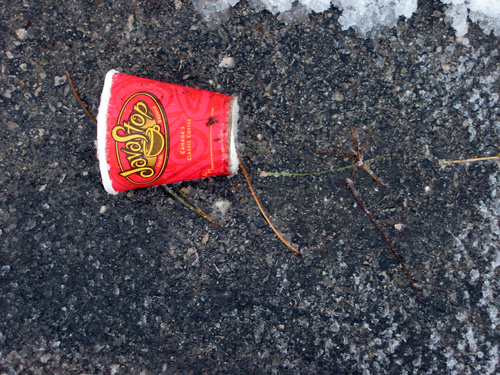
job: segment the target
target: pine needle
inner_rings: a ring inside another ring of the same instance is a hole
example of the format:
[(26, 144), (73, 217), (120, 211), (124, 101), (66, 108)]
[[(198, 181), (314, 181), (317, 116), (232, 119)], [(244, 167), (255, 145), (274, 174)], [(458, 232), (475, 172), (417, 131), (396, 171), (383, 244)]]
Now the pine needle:
[[(212, 219), (209, 215), (195, 205), (176, 185), (173, 184), (171, 185), (161, 185), (169, 194), (186, 207), (194, 211), (207, 220), (219, 228), (219, 224)], [(174, 188), (173, 190), (171, 187), (172, 185)]]
[(90, 119), (97, 125), (97, 121), (89, 111), (81, 99), (76, 90), (72, 80), (70, 74), (68, 70), (66, 70), (66, 74), (73, 93), (80, 104)]
[(287, 242), (274, 226), (266, 214), (253, 188), (249, 178), (246, 170), (244, 166), (242, 158), (238, 151), (238, 157), (241, 168), (250, 190), (252, 195), (260, 210), (264, 218), (268, 224), (280, 240), (289, 248), (294, 252), (303, 258), (303, 254), (296, 249), (288, 242)]
[[(262, 171), (260, 174), (261, 177), (274, 176), (310, 176), (326, 174), (340, 171), (352, 168), (359, 166), (358, 162), (347, 166), (346, 166), (333, 169), (315, 172), (268, 172)], [(379, 156), (363, 161), (366, 163), (380, 159), (389, 155), (385, 154), (380, 156)]]
[(490, 160), (500, 159), (500, 152), (498, 155), (489, 157), (482, 157), (466, 159), (450, 160), (441, 160), (437, 163), (442, 164), (462, 163), (481, 161), (485, 161)]

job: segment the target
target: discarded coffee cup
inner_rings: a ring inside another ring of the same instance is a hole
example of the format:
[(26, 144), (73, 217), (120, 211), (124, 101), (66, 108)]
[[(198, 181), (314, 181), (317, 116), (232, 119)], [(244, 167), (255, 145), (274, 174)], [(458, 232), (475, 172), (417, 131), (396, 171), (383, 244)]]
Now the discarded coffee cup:
[(238, 108), (237, 97), (123, 74), (111, 69), (106, 76), (97, 121), (97, 149), (103, 185), (108, 193), (115, 194), (119, 192), (137, 188), (159, 185), (219, 175), (229, 175), (237, 173), (239, 163), (236, 148)]

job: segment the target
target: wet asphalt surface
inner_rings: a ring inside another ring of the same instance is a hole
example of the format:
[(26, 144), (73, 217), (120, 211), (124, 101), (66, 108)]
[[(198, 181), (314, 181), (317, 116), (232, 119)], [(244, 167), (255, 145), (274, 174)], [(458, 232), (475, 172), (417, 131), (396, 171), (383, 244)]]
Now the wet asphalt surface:
[[(336, 10), (309, 16), (303, 24), (285, 25), (267, 12), (255, 13), (245, 3), (236, 5), (229, 20), (217, 28), (209, 29), (188, 1), (137, 2), (13, 2), (0, 4), (1, 49), (0, 107), (3, 118), (0, 139), (0, 369), (2, 374), (249, 374), (492, 374), (499, 370), (499, 202), (497, 192), (500, 180), (498, 163), (490, 161), (442, 166), (437, 161), (496, 155), (499, 151), (500, 39), (485, 35), (473, 24), (465, 39), (457, 40), (452, 29), (444, 23), (440, 2), (422, 1), (416, 15), (371, 39), (360, 39), (353, 30), (341, 31)], [(213, 178), (182, 183), (191, 198), (221, 223), (218, 229), (155, 187), (111, 196), (102, 188), (95, 149), (95, 128), (74, 98), (65, 75), (67, 68), (90, 111), (96, 115), (105, 72), (112, 69), (135, 75), (239, 96), (241, 111), (239, 142), (246, 166), (264, 206), (278, 229), (305, 254), (298, 258), (277, 239), (261, 217), (242, 176)], [(361, 170), (353, 180), (359, 196), (400, 253), (425, 304), (420, 304), (392, 251), (344, 185), (352, 170), (302, 177), (260, 177), (260, 171), (314, 172), (337, 168), (353, 163), (330, 152), (352, 153), (351, 128), (365, 147), (365, 159), (385, 155), (369, 165), (389, 187), (383, 188)], [(218, 67), (224, 57), (233, 57), (235, 68)]]

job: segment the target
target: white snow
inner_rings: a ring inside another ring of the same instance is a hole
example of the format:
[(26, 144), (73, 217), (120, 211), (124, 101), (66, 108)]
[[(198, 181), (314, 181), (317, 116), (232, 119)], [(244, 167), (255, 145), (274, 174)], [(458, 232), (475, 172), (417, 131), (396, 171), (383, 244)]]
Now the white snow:
[(451, 18), (452, 25), (455, 29), (458, 37), (463, 36), (468, 32), (468, 26), (467, 17), (473, 22), (478, 24), (485, 34), (489, 34), (492, 30), (495, 36), (500, 37), (500, 2), (495, 0), (442, 0), (442, 2), (449, 5), (445, 13), (447, 17)]
[(398, 20), (401, 15), (408, 18), (417, 10), (417, 0), (357, 0), (353, 1), (345, 0), (332, 0), (332, 4), (343, 12), (339, 19), (342, 29), (346, 30), (352, 27), (362, 36), (369, 36), (384, 26), (392, 27), (396, 26)]
[(223, 217), (224, 216), (225, 216), (231, 205), (231, 202), (227, 200), (221, 199), (217, 201), (216, 201), (214, 205), (215, 209), (219, 211)]
[[(267, 0), (247, 0), (251, 7), (257, 11), (267, 10), (275, 15), (279, 15), (281, 20), (287, 22), (302, 21), (305, 15), (311, 12), (321, 13), (333, 6), (342, 11), (339, 21), (344, 31), (351, 27), (364, 37), (372, 36), (383, 27), (395, 27), (400, 16), (409, 18), (417, 11), (417, 0)], [(456, 31), (457, 38), (467, 34), (470, 21), (477, 23), (486, 35), (493, 31), (495, 36), (500, 37), (500, 0), (441, 0), (446, 6), (445, 14), (446, 20)], [(216, 25), (226, 20), (229, 16), (230, 9), (237, 4), (240, 0), (192, 0), (195, 7), (204, 17), (209, 22)]]
[[(483, 218), (482, 227), (486, 229), (480, 236), (480, 240), (470, 243), (469, 237), (471, 229), (467, 225), (459, 235), (455, 236), (456, 244), (454, 251), (462, 254), (462, 259), (472, 259), (474, 254), (480, 253), (485, 264), (480, 265), (473, 262), (469, 263), (470, 269), (470, 281), (475, 284), (479, 284), (481, 289), (481, 297), (477, 303), (469, 305), (466, 298), (464, 308), (455, 317), (461, 323), (456, 326), (464, 338), (457, 343), (457, 347), (464, 352), (475, 352), (478, 361), (484, 356), (488, 359), (479, 369), (478, 373), (491, 374), (498, 373), (499, 355), (497, 346), (493, 346), (489, 339), (477, 332), (477, 324), (470, 324), (470, 311), (474, 311), (474, 315), (488, 317), (491, 332), (495, 332), (500, 324), (499, 311), (495, 301), (498, 294), (497, 268), (500, 263), (500, 224), (499, 220), (500, 204), (500, 198), (496, 192), (500, 184), (500, 172), (495, 172), (488, 177), (491, 190), (491, 198), (485, 202), (480, 202), (477, 208), (479, 213)], [(454, 365), (453, 360), (447, 362), (449, 366)], [(479, 350), (489, 348), (486, 352)], [(454, 267), (458, 268), (459, 260)]]

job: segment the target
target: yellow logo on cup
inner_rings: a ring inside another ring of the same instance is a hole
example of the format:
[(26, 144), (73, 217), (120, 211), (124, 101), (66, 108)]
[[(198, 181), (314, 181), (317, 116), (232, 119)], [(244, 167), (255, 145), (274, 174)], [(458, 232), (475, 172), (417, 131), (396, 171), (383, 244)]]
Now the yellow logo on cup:
[(118, 120), (118, 124), (112, 130), (111, 136), (116, 143), (116, 155), (121, 171), (119, 175), (136, 184), (148, 184), (160, 177), (166, 166), (168, 157), (168, 142), (167, 119), (163, 108), (160, 102), (152, 93), (140, 92), (131, 96), (122, 107)]

